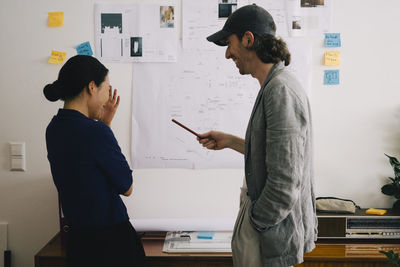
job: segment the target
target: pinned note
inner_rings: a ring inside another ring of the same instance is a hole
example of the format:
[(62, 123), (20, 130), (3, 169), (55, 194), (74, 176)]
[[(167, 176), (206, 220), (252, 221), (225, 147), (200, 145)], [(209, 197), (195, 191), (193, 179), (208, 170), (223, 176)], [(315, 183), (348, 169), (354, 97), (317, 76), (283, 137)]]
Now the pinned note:
[(54, 49), (51, 53), (51, 56), (49, 58), (48, 63), (55, 64), (62, 64), (64, 61), (66, 57), (66, 53), (64, 52), (54, 51)]
[(339, 70), (325, 70), (324, 73), (324, 84), (327, 85), (335, 85), (339, 84)]
[(324, 65), (331, 66), (339, 66), (340, 64), (340, 52), (338, 51), (326, 51), (324, 55)]
[(85, 42), (77, 46), (76, 48), (78, 55), (85, 55), (92, 56), (93, 54), (91, 47), (90, 42), (86, 41), (88, 42)]
[(63, 26), (63, 24), (64, 12), (48, 12), (48, 26), (51, 27), (59, 27)]
[(341, 44), (340, 33), (325, 33), (325, 47), (341, 47)]

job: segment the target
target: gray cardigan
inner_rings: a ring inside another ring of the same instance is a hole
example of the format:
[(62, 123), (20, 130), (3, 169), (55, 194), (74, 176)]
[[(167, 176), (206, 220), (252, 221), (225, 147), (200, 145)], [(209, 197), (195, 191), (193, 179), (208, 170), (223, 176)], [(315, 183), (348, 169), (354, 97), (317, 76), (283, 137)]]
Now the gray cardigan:
[(306, 94), (299, 82), (285, 69), (283, 61), (274, 65), (260, 89), (251, 115), (246, 133), (245, 144), (245, 173), (249, 196), (252, 201), (250, 213), (250, 221), (260, 235), (260, 243), (263, 265), (268, 267), (297, 265), (303, 261), (303, 254), (312, 250), (315, 246), (314, 242), (317, 238), (317, 220), (316, 216), (312, 161), (312, 132), (310, 108)]

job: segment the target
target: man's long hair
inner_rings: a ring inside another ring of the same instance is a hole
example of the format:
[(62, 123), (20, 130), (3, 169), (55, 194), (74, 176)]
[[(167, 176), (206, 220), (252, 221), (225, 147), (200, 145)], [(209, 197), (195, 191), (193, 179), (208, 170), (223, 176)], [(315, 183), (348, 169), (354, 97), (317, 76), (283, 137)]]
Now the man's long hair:
[[(287, 43), (280, 38), (279, 39), (272, 35), (267, 34), (263, 35), (254, 34), (254, 44), (248, 49), (255, 52), (262, 62), (267, 63), (277, 63), (282, 60), (287, 67), (290, 63), (291, 59), (291, 55), (287, 47)], [(242, 39), (243, 35), (242, 36), (238, 36), (240, 41)]]

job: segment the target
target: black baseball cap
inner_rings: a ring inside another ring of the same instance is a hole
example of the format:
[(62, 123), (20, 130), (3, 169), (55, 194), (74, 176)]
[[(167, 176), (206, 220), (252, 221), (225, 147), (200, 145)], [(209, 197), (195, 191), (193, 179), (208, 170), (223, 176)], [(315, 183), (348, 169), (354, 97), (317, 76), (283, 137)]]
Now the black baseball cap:
[(254, 4), (250, 5), (247, 5), (240, 8), (233, 12), (228, 18), (221, 30), (207, 37), (207, 40), (216, 44), (220, 46), (226, 46), (226, 41), (225, 43), (226, 38), (232, 34), (242, 34), (247, 31), (260, 35), (265, 34), (275, 35), (276, 31), (276, 26), (272, 17), (265, 9)]

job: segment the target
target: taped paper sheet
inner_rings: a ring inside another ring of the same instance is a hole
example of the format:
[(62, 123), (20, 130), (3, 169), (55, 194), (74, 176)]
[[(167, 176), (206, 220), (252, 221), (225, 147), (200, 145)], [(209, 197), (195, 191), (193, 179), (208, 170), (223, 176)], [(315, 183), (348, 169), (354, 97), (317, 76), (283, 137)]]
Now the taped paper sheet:
[[(202, 133), (212, 130), (217, 130), (226, 132), (244, 138), (248, 122), (260, 85), (257, 80), (248, 75), (240, 75), (233, 62), (224, 58), (225, 48), (214, 46), (208, 49), (192, 49), (180, 50), (177, 63), (166, 64), (158, 63), (151, 63), (136, 64), (133, 68), (132, 123), (132, 167), (137, 168), (243, 168), (244, 162), (243, 155), (232, 150), (228, 149), (217, 151), (205, 149), (198, 142), (195, 136), (173, 123), (173, 118), (198, 133)], [(304, 40), (288, 39), (288, 45), (292, 55), (292, 62), (288, 68), (298, 79), (307, 92), (311, 85), (311, 45)]]
[(174, 0), (170, 0), (157, 4), (95, 4), (95, 39), (96, 57), (105, 62), (175, 62), (177, 55), (178, 33), (176, 21), (178, 15), (176, 11), (177, 2)]
[(265, 8), (273, 17), (277, 28), (277, 35), (282, 37), (291, 36), (318, 36), (325, 32), (329, 32), (331, 25), (331, 0), (254, 0), (253, 2), (258, 5)]

